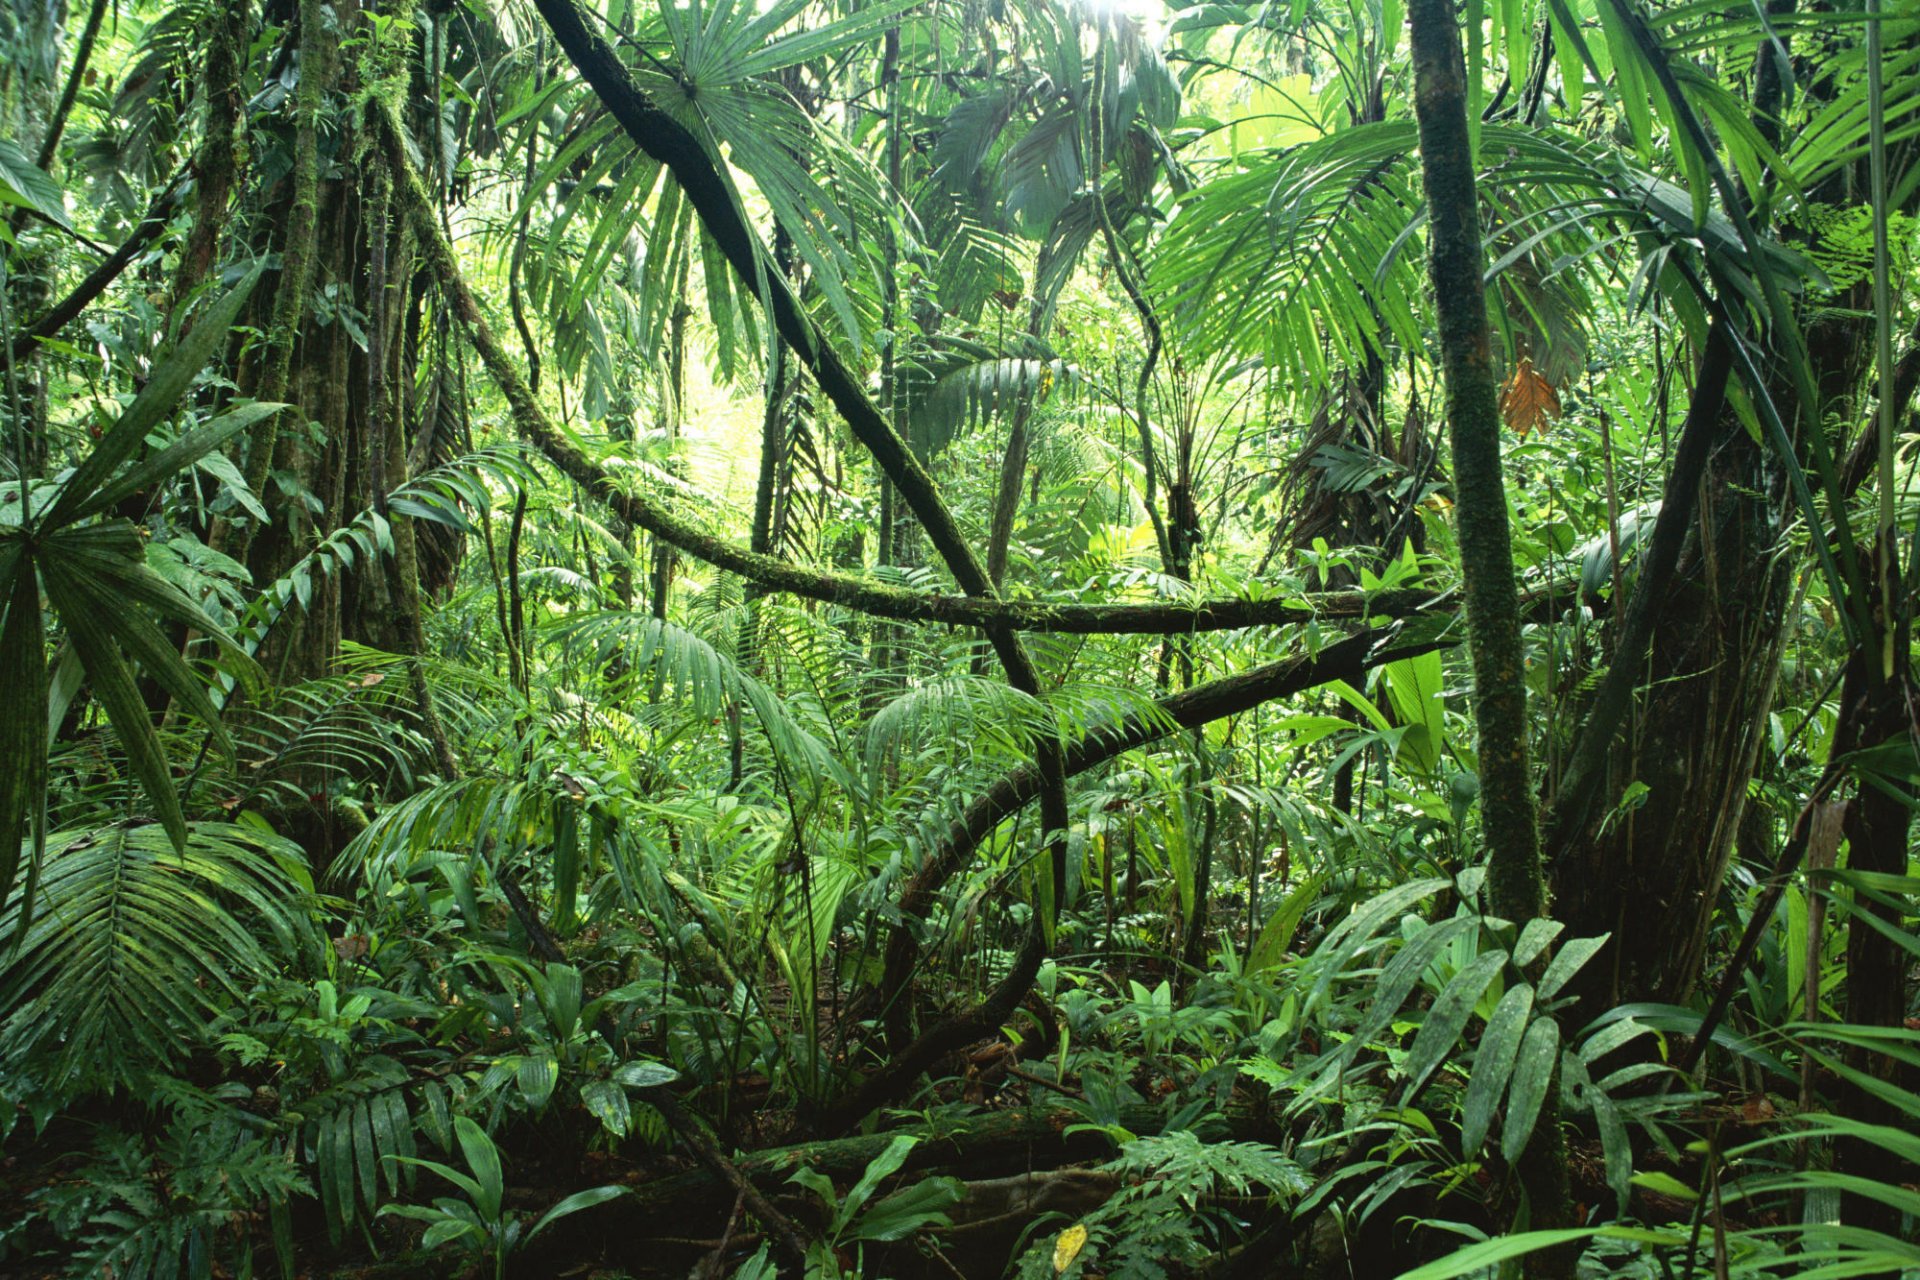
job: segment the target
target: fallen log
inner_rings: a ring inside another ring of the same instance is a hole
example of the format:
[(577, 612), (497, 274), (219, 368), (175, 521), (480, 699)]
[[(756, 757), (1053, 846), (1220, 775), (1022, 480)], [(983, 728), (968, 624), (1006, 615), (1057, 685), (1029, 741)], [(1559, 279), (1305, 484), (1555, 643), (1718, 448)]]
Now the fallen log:
[[(902, 1166), (902, 1174), (945, 1172), (1005, 1172), (1049, 1168), (1108, 1157), (1113, 1149), (1104, 1134), (1090, 1129), (1069, 1134), (1068, 1129), (1089, 1124), (1086, 1114), (1068, 1107), (1030, 1107), (984, 1112), (967, 1119), (962, 1127), (929, 1129), (904, 1128), (742, 1153), (731, 1161), (738, 1174), (765, 1192), (785, 1192), (793, 1173), (804, 1167), (837, 1180), (856, 1177), (900, 1135), (919, 1139)], [(678, 1215), (704, 1208), (723, 1210), (732, 1200), (727, 1180), (702, 1167), (639, 1184), (632, 1195), (580, 1213), (575, 1220), (584, 1223), (615, 1217), (630, 1224), (636, 1216)], [(1238, 1141), (1274, 1141), (1283, 1135), (1280, 1126), (1263, 1105), (1236, 1104), (1210, 1124)], [(1122, 1108), (1116, 1122), (1133, 1135), (1144, 1136), (1163, 1132), (1169, 1113), (1165, 1107), (1141, 1104)]]

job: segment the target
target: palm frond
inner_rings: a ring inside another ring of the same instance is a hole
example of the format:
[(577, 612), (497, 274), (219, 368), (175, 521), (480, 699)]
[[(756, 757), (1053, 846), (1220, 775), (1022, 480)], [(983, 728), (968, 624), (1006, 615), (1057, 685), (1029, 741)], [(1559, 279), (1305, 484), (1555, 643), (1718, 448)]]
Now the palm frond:
[(123, 1084), (142, 1068), (172, 1063), (193, 1047), (193, 1028), (204, 1028), (226, 1002), (240, 999), (252, 985), (309, 955), (318, 935), (310, 916), (313, 887), (298, 846), (255, 826), (194, 822), (180, 852), (158, 825), (96, 827), (52, 834), (31, 921), (24, 919), (22, 895), (17, 889), (0, 912), (0, 929), (27, 931), (0, 968), (0, 1006), (10, 1011), (0, 1029), (0, 1058), (13, 1063), (28, 1055), (45, 1054), (54, 1088)]

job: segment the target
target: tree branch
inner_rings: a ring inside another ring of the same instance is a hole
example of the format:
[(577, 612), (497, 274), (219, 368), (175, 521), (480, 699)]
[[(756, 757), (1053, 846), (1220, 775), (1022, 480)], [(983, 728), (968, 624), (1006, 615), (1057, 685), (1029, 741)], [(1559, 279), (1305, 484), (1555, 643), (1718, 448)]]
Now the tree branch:
[(164, 231), (181, 190), (181, 176), (176, 176), (146, 210), (140, 221), (115, 251), (97, 266), (65, 297), (21, 331), (8, 346), (0, 347), (0, 371), (32, 353), (41, 341), (54, 338), (108, 288), (144, 249)]
[[(1402, 640), (1398, 628), (1361, 631), (1308, 656), (1283, 659), (1158, 700), (1152, 712), (1137, 712), (1066, 747), (1064, 758), (1065, 773), (1071, 777), (1175, 732), (1248, 711), (1263, 703), (1337, 680), (1359, 681), (1370, 668), (1454, 645), (1457, 636)], [(881, 991), (883, 1007), (903, 998), (921, 957), (912, 922), (928, 915), (936, 894), (967, 865), (975, 849), (998, 826), (1040, 794), (1038, 770), (1024, 765), (1001, 776), (973, 799), (906, 885), (898, 902), (902, 919), (891, 931)], [(998, 1009), (998, 991), (978, 1010), (945, 1020), (905, 1048), (895, 1060), (845, 1098), (822, 1110), (817, 1124), (826, 1133), (847, 1128), (887, 1101), (943, 1054), (991, 1032), (1011, 1011), (1011, 1003), (991, 1022), (983, 1022), (983, 1014)]]
[[(399, 177), (401, 195), (431, 269), (489, 373), (508, 401), (510, 412), (521, 434), (568, 478), (612, 507), (621, 517), (688, 554), (767, 588), (894, 620), (1072, 634), (1185, 634), (1334, 619), (1403, 618), (1453, 610), (1454, 594), (1414, 591), (1307, 593), (1261, 599), (1222, 599), (1182, 602), (1087, 604), (936, 595), (893, 587), (865, 577), (797, 565), (709, 533), (646, 494), (622, 488), (547, 416), (490, 326), (463, 274), (401, 141), (383, 124)], [(1532, 594), (1533, 599), (1561, 598), (1565, 585), (1555, 584)]]

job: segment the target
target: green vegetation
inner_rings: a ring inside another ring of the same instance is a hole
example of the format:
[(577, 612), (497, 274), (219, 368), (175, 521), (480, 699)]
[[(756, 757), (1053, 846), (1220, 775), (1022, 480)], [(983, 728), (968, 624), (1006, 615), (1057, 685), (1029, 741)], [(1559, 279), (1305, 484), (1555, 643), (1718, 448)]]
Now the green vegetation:
[(1920, 1276), (1920, 888), (1911, 853), (1920, 764), (1912, 611), (1920, 579), (1920, 1), (1722, 6), (1647, 0), (1223, 0), (0, 0), (0, 1275), (63, 1277), (927, 1277), (1117, 1279)]

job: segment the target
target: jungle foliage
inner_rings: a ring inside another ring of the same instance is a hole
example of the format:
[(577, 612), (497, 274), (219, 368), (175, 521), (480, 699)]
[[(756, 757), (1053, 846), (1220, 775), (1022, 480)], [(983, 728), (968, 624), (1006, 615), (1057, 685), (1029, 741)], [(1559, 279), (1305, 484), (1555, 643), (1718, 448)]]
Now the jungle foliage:
[(756, 0), (0, 0), (0, 1275), (42, 1276), (1363, 1277), (1920, 1276), (1920, 885), (1911, 856), (1920, 744), (1912, 612), (1920, 580), (1920, 5), (1913, 0)]

